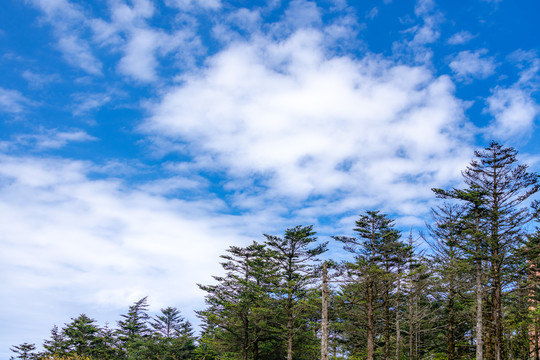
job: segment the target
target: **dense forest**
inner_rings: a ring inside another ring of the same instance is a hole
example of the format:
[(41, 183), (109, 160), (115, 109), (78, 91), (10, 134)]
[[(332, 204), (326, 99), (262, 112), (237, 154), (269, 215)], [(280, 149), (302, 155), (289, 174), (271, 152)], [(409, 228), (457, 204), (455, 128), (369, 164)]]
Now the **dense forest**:
[(263, 240), (244, 247), (231, 246), (222, 257), (223, 276), (216, 276), (213, 285), (198, 285), (206, 294), (206, 308), (196, 314), (202, 321), (201, 335), (195, 336), (192, 327), (175, 307), (164, 308), (158, 315), (150, 316), (146, 297), (131, 306), (114, 327), (99, 327), (94, 319), (82, 314), (61, 328), (54, 326), (40, 353), (36, 349), (36, 344), (13, 345), (14, 359), (240, 359), (244, 360), (381, 359), (387, 360), (454, 359), (531, 359), (540, 360), (540, 284), (540, 231), (536, 225), (540, 219), (540, 205), (535, 198), (540, 188), (540, 178), (517, 160), (517, 150), (493, 142), (487, 148), (475, 152), (473, 159), (462, 172), (464, 188), (432, 189), (439, 204), (432, 209), (432, 217), (422, 235), (403, 234), (397, 229), (393, 219), (379, 211), (365, 211), (358, 218), (353, 229), (354, 236), (333, 236), (334, 246), (343, 246), (348, 260), (329, 260), (325, 254), (328, 244), (319, 242), (312, 226), (299, 226), (285, 230), (283, 236), (264, 235)]

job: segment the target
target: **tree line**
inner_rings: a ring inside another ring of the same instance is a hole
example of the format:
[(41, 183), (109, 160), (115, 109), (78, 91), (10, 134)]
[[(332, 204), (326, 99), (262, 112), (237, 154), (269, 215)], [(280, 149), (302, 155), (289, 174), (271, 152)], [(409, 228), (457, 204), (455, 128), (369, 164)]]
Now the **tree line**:
[(43, 343), (44, 352), (36, 353), (34, 344), (25, 343), (11, 348), (18, 359), (205, 359), (278, 360), (328, 359), (441, 360), (474, 359), (479, 360), (540, 359), (540, 273), (540, 230), (532, 224), (540, 218), (540, 204), (534, 197), (540, 189), (540, 177), (518, 162), (516, 149), (493, 142), (486, 148), (475, 152), (474, 158), (462, 172), (464, 188), (432, 189), (439, 202), (432, 210), (432, 217), (422, 235), (403, 234), (396, 228), (394, 219), (379, 211), (367, 211), (360, 215), (353, 228), (354, 236), (332, 236), (333, 241), (343, 246), (348, 260), (333, 261), (324, 256), (328, 243), (318, 242), (313, 226), (297, 226), (286, 230), (283, 236), (264, 235), (264, 240), (244, 247), (232, 246), (221, 256), (224, 275), (214, 277), (214, 285), (198, 285), (206, 294), (206, 308), (196, 313), (202, 323), (200, 336), (195, 337), (191, 326), (176, 308), (166, 308), (153, 318), (148, 315), (146, 297), (135, 303), (113, 329), (97, 327), (95, 321), (83, 314), (61, 329), (53, 327), (50, 338)]

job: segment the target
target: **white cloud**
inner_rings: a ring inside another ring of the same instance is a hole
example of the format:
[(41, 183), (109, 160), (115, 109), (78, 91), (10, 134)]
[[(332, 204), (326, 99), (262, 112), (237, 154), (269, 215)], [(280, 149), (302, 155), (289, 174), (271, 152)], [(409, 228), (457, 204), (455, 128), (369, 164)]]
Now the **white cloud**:
[(448, 39), (448, 43), (452, 45), (460, 45), (468, 43), (471, 40), (476, 36), (473, 35), (467, 31), (461, 31), (453, 35)]
[(487, 107), (485, 111), (489, 113), (493, 116), (493, 120), (488, 127), (487, 132), (490, 136), (504, 140), (516, 138), (529, 138), (534, 127), (534, 123), (540, 113), (540, 106), (535, 98), (533, 94), (537, 91), (540, 85), (540, 60), (534, 52), (519, 50), (510, 55), (509, 59), (516, 64), (519, 70), (518, 79), (515, 83), (507, 87), (499, 86), (494, 88), (491, 96), (487, 98)]
[(451, 178), (456, 178), (471, 153), (462, 141), (468, 138), (463, 128), (462, 104), (453, 96), (453, 83), (446, 77), (435, 78), (427, 68), (395, 65), (381, 58), (368, 56), (358, 61), (345, 57), (327, 58), (322, 44), (324, 36), (315, 30), (302, 30), (283, 41), (278, 42), (259, 37), (250, 43), (236, 43), (210, 60), (207, 68), (198, 74), (185, 77), (183, 85), (171, 89), (153, 109), (153, 113), (144, 127), (145, 131), (190, 143), (193, 155), (208, 154), (213, 160), (212, 167), (224, 169), (229, 173), (230, 187), (256, 177), (261, 179), (266, 191), (253, 191), (265, 204), (275, 199), (289, 199), (291, 206), (318, 206), (309, 203), (312, 196), (326, 195), (334, 198), (335, 202), (325, 210), (336, 213), (360, 208), (364, 203), (382, 204), (392, 210), (409, 214), (418, 214), (417, 201), (431, 197), (429, 187), (440, 186)]
[(114, 96), (119, 94), (115, 91), (112, 90), (106, 93), (77, 93), (72, 95), (74, 101), (73, 110), (73, 114), (78, 116), (83, 115), (93, 110), (98, 109), (111, 101)]
[(494, 74), (496, 66), (494, 59), (491, 57), (484, 57), (487, 53), (486, 48), (474, 51), (462, 51), (450, 62), (449, 66), (460, 80), (465, 81), (469, 81), (475, 78), (480, 79), (484, 79)]
[(71, 142), (79, 142), (94, 141), (98, 139), (81, 130), (67, 131), (47, 130), (43, 130), (38, 134), (30, 134), (20, 135), (16, 137), (16, 145), (33, 146), (38, 149), (55, 149), (63, 147)]
[(173, 6), (183, 10), (191, 10), (195, 8), (200, 8), (208, 10), (216, 10), (221, 9), (222, 5), (220, 0), (166, 0), (166, 2), (169, 6)]
[(540, 85), (540, 59), (535, 51), (525, 51), (520, 49), (515, 51), (509, 55), (509, 60), (515, 64), (519, 70), (519, 78), (517, 82), (517, 85), (530, 90), (537, 90)]
[[(9, 323), (10, 333), (3, 333), (3, 338), (11, 344), (22, 342), (12, 335), (24, 333), (25, 341), (40, 343), (53, 324), (62, 325), (62, 321), (83, 312), (95, 315), (95, 310), (107, 308), (112, 318), (98, 318), (99, 321), (113, 321), (134, 301), (148, 295), (153, 310), (168, 306), (177, 306), (193, 320), (193, 306), (200, 305), (202, 295), (195, 283), (210, 283), (211, 275), (220, 274), (219, 257), (228, 246), (247, 242), (238, 225), (238, 219), (217, 214), (224, 205), (218, 200), (191, 201), (170, 200), (138, 190), (129, 189), (121, 182), (112, 178), (104, 179), (99, 168), (84, 162), (45, 158), (0, 156), (0, 221), (2, 229), (0, 236), (0, 279), (3, 293), (0, 317), (3, 323)], [(39, 317), (27, 316), (34, 311), (43, 312)], [(96, 170), (101, 180), (95, 179)]]
[(11, 90), (0, 87), (0, 111), (15, 114), (23, 112), (25, 110), (25, 106), (31, 102), (25, 97), (17, 90)]
[(292, 0), (289, 5), (285, 12), (285, 21), (292, 29), (296, 29), (314, 26), (316, 27), (320, 26), (322, 22), (320, 10), (315, 2), (306, 0)]
[(366, 18), (373, 19), (378, 15), (379, 9), (378, 11), (377, 7), (373, 7), (366, 15)]
[[(122, 56), (117, 67), (119, 72), (138, 81), (147, 82), (155, 81), (158, 77), (157, 70), (160, 64), (157, 57), (163, 57), (173, 53), (179, 68), (189, 68), (194, 63), (193, 59), (201, 53), (202, 46), (194, 29), (187, 24), (180, 30), (165, 31), (147, 24), (156, 14), (153, 2), (146, 0), (135, 0), (128, 3), (121, 0), (110, 2), (110, 22), (100, 18), (94, 18), (90, 15), (85, 13), (82, 8), (66, 0), (32, 0), (33, 4), (41, 9), (45, 15), (44, 20), (51, 24), (58, 39), (57, 46), (68, 63), (83, 70), (92, 75), (102, 75), (102, 63), (95, 55), (96, 49), (92, 46), (96, 44), (110, 49), (114, 53), (121, 52)], [(200, 1), (200, 5), (211, 6), (212, 1)]]
[(118, 65), (120, 72), (133, 77), (139, 80), (146, 81), (151, 81), (156, 78), (155, 69), (157, 66), (157, 62), (154, 55), (158, 45), (156, 33), (154, 31), (137, 29), (133, 31), (132, 35), (125, 48), (125, 54)]
[(67, 34), (63, 34), (58, 41), (58, 48), (62, 51), (67, 62), (74, 66), (77, 66), (89, 73), (93, 75), (100, 75), (102, 66), (101, 64), (93, 55), (89, 45), (76, 36)]
[(185, 68), (192, 66), (195, 57), (201, 54), (202, 47), (197, 35), (189, 22), (182, 29), (168, 32), (149, 26), (148, 21), (156, 14), (152, 3), (146, 0), (138, 0), (131, 6), (121, 1), (113, 2), (110, 9), (112, 21), (108, 22), (101, 19), (94, 19), (90, 22), (94, 35), (94, 40), (105, 46), (108, 46), (115, 50), (120, 49), (123, 55), (118, 64), (117, 68), (119, 72), (138, 81), (147, 82), (152, 82), (158, 79), (159, 58), (174, 53), (177, 60), (178, 67)]
[(530, 131), (534, 125), (534, 121), (540, 112), (540, 108), (528, 92), (518, 87), (506, 88), (497, 87), (487, 101), (488, 105), (487, 111), (495, 118), (489, 128), (489, 134), (499, 139), (509, 139), (515, 137), (521, 137), (530, 135)]
[(432, 0), (417, 0), (415, 7), (415, 14), (420, 17), (423, 16), (429, 15), (434, 11), (435, 7), (435, 2)]
[(30, 0), (33, 4), (44, 12), (46, 21), (51, 24), (58, 40), (58, 48), (62, 53), (66, 61), (75, 67), (79, 67), (88, 73), (94, 75), (100, 75), (102, 70), (102, 64), (94, 55), (88, 41), (84, 39), (82, 35), (86, 26), (88, 25), (86, 16), (80, 8), (66, 0)]
[(413, 36), (411, 40), (396, 41), (393, 45), (393, 51), (396, 56), (403, 60), (407, 60), (412, 63), (425, 65), (430, 63), (433, 56), (433, 50), (427, 46), (433, 43), (440, 37), (439, 25), (443, 20), (443, 16), (441, 12), (437, 10), (433, 0), (417, 0), (415, 7), (415, 15), (421, 20), (422, 24), (417, 24), (403, 31), (404, 34)]
[(30, 87), (39, 89), (50, 83), (59, 81), (60, 78), (58, 74), (42, 74), (34, 72), (29, 70), (24, 70), (21, 76), (29, 83)]

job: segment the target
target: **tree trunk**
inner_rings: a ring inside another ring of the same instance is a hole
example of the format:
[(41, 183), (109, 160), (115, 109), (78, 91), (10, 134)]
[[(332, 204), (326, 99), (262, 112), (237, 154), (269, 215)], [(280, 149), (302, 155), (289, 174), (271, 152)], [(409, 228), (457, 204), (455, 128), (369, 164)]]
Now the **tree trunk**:
[(495, 360), (501, 360), (502, 354), (502, 319), (502, 295), (501, 282), (497, 273), (494, 286), (495, 296), (493, 307), (494, 333), (494, 340)]
[(454, 290), (455, 283), (454, 274), (452, 273), (449, 280), (449, 290), (448, 307), (449, 311), (448, 322), (448, 333), (447, 342), (448, 340), (447, 346), (448, 360), (455, 360), (455, 341), (454, 337), (455, 327), (455, 303), (454, 305), (455, 297), (455, 288)]
[(289, 311), (288, 315), (287, 330), (287, 358), (288, 360), (292, 360), (293, 350), (293, 317), (291, 312)]
[(327, 265), (326, 260), (323, 264), (322, 273), (322, 309), (321, 332), (321, 360), (328, 360), (328, 329), (329, 325), (328, 318), (328, 299), (327, 276)]
[(538, 320), (536, 320), (534, 326), (534, 334), (533, 338), (534, 344), (534, 359), (536, 360), (540, 360), (540, 336), (538, 336), (538, 332), (539, 328), (538, 324)]
[(476, 265), (475, 273), (476, 279), (476, 360), (483, 360), (483, 315), (482, 311), (483, 291), (482, 277), (481, 260), (477, 258)]
[(479, 209), (475, 208), (475, 229), (476, 251), (476, 262), (475, 266), (476, 288), (476, 360), (483, 360), (483, 295), (482, 272), (482, 262), (480, 257), (480, 253), (481, 249), (479, 235), (480, 237), (479, 217), (478, 210)]
[(396, 354), (395, 359), (398, 360), (400, 359), (400, 347), (401, 339), (400, 324), (399, 309), (400, 287), (400, 270), (398, 266), (398, 277), (397, 281), (396, 304)]
[(389, 296), (389, 292), (386, 288), (384, 297), (385, 309), (385, 360), (390, 360), (390, 313)]
[(367, 309), (367, 360), (374, 360), (374, 332), (373, 315), (374, 317), (373, 310), (373, 280), (370, 279), (367, 285), (367, 290), (366, 303)]
[(247, 316), (244, 316), (243, 322), (244, 324), (244, 331), (242, 345), (242, 359), (244, 360), (248, 360), (249, 339), (249, 321), (247, 320)]

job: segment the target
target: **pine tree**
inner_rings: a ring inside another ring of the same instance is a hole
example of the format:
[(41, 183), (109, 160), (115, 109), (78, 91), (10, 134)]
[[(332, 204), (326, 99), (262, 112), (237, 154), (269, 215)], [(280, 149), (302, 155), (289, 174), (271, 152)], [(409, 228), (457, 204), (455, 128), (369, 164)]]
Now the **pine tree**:
[(95, 320), (90, 318), (86, 314), (82, 314), (76, 318), (72, 319), (72, 322), (68, 324), (63, 328), (62, 332), (66, 340), (66, 344), (70, 353), (74, 353), (80, 356), (90, 356), (94, 353), (96, 346), (97, 336), (99, 329), (95, 323)]
[(15, 359), (30, 360), (37, 359), (37, 354), (35, 353), (34, 352), (36, 348), (35, 344), (30, 344), (25, 342), (25, 343), (19, 345), (13, 346), (14, 347), (9, 349), (16, 354), (18, 355), (15, 357), (11, 357), (11, 359)]
[(463, 173), (465, 182), (469, 188), (483, 193), (486, 228), (485, 241), (489, 267), (491, 311), (488, 332), (492, 341), (487, 344), (488, 348), (486, 356), (498, 360), (502, 359), (503, 323), (503, 288), (508, 277), (512, 272), (515, 248), (519, 248), (524, 238), (524, 225), (534, 218), (535, 213), (530, 211), (525, 202), (540, 189), (538, 174), (527, 172), (527, 166), (517, 162), (517, 151), (512, 148), (505, 147), (493, 141), (484, 151), (475, 151), (475, 158)]
[[(305, 345), (314, 340), (312, 336), (313, 332), (309, 327), (304, 317), (307, 312), (318, 308), (320, 301), (312, 302), (311, 295), (315, 295), (313, 285), (317, 275), (314, 263), (319, 255), (325, 252), (327, 243), (316, 245), (317, 240), (312, 226), (298, 226), (286, 230), (283, 238), (267, 235), (265, 244), (273, 251), (279, 278), (273, 295), (278, 299), (278, 305), (283, 310), (286, 320), (281, 326), (285, 333), (287, 348), (287, 360), (293, 360), (295, 337), (299, 340), (298, 344), (301, 344), (301, 338), (305, 339), (303, 343)], [(296, 351), (296, 357), (310, 356), (309, 351), (318, 352), (316, 347), (302, 351)]]
[(185, 320), (178, 309), (173, 307), (168, 307), (160, 310), (161, 314), (155, 316), (151, 325), (154, 331), (159, 337), (168, 338), (180, 337), (184, 336), (189, 337), (193, 337), (193, 330), (189, 321)]
[(151, 333), (148, 324), (149, 319), (147, 297), (144, 297), (130, 306), (127, 314), (122, 314), (121, 316), (124, 320), (118, 321), (118, 328), (116, 332), (118, 338), (121, 351), (125, 353), (129, 358), (134, 357), (141, 357), (146, 347), (145, 340)]
[(55, 324), (51, 330), (51, 336), (49, 340), (45, 340), (43, 346), (46, 351), (46, 355), (58, 356), (62, 356), (66, 354), (68, 345), (64, 336)]
[[(390, 359), (391, 324), (392, 318), (390, 310), (392, 306), (390, 296), (391, 289), (397, 281), (398, 277), (395, 271), (400, 263), (407, 257), (408, 248), (399, 240), (400, 234), (394, 227), (392, 219), (378, 211), (368, 211), (360, 217), (354, 229), (358, 237), (335, 236), (334, 239), (344, 243), (344, 249), (355, 255), (355, 262), (345, 264), (346, 284), (342, 289), (343, 299), (348, 306), (355, 307), (354, 302), (365, 304), (366, 347), (366, 359), (371, 360), (375, 358), (375, 339), (377, 330), (375, 320), (375, 315), (378, 303), (383, 310), (383, 322), (381, 326), (384, 339), (384, 359)], [(358, 323), (360, 313), (349, 307), (349, 315), (354, 314)], [(362, 348), (358, 344), (354, 348)]]
[[(242, 359), (247, 359), (250, 353), (253, 359), (257, 359), (266, 351), (262, 348), (264, 342), (271, 340), (274, 335), (275, 331), (269, 323), (270, 318), (276, 316), (271, 303), (270, 292), (275, 282), (275, 266), (265, 245), (254, 242), (246, 247), (231, 246), (227, 251), (228, 254), (221, 256), (225, 261), (221, 265), (227, 272), (225, 276), (213, 276), (218, 283), (214, 285), (198, 285), (201, 289), (207, 292), (206, 301), (208, 308), (197, 313), (204, 323), (204, 330), (207, 336), (213, 336), (212, 345), (221, 347), (221, 351), (238, 353)], [(270, 351), (276, 351), (271, 346)]]
[(438, 284), (444, 303), (444, 315), (443, 328), (446, 332), (446, 351), (448, 360), (454, 360), (461, 355), (459, 349), (456, 349), (456, 345), (464, 342), (467, 331), (459, 331), (459, 325), (467, 315), (464, 311), (463, 294), (465, 289), (466, 281), (471, 279), (466, 275), (471, 272), (470, 266), (466, 261), (464, 246), (464, 227), (463, 220), (466, 208), (457, 204), (447, 203), (432, 210), (433, 225), (427, 225), (431, 238), (428, 242), (431, 248), (435, 268), (433, 269), (437, 276)]
[(122, 314), (121, 317), (125, 319), (118, 321), (118, 333), (121, 340), (127, 342), (137, 337), (147, 336), (149, 332), (148, 325), (149, 316), (147, 312), (148, 311), (147, 297), (142, 298), (129, 307), (129, 310), (127, 314)]

